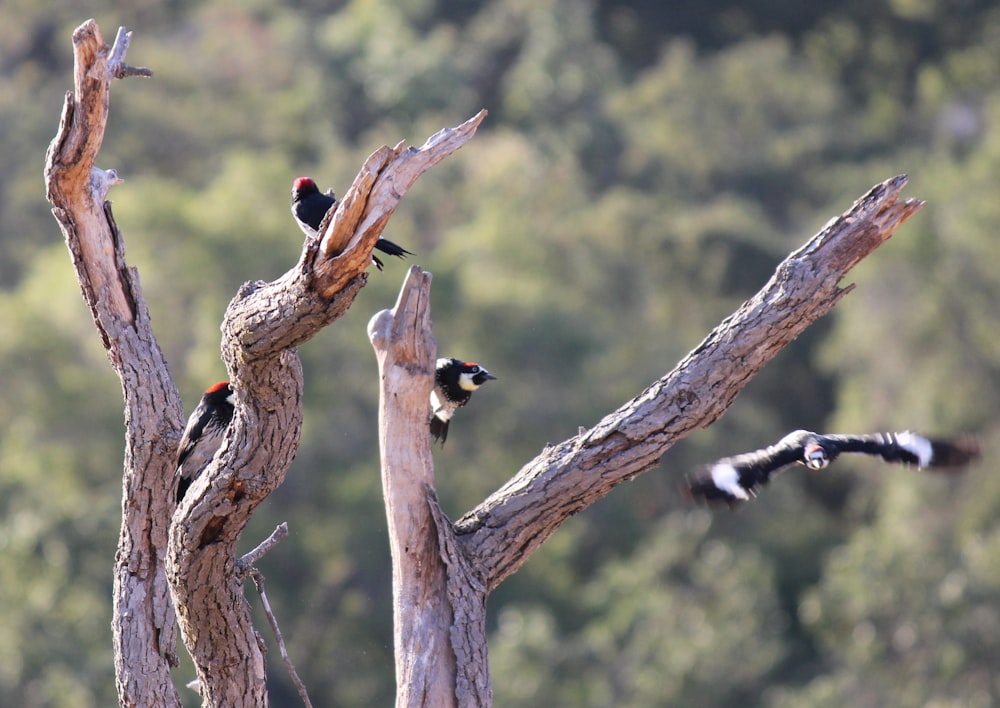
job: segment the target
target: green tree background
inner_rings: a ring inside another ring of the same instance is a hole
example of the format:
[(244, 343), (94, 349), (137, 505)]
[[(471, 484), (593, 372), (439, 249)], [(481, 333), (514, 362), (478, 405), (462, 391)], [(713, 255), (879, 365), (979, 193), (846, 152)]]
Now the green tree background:
[[(222, 378), (218, 326), (227, 301), (244, 280), (277, 277), (296, 260), (303, 239), (288, 214), (289, 184), (300, 173), (343, 191), (370, 150), (399, 139), (415, 142), (486, 107), (491, 117), (472, 143), (428, 174), (403, 202), (387, 232), (432, 273), (435, 333), (442, 354), (477, 359), (499, 377), (458, 417), (447, 446), (436, 453), (439, 490), (447, 511), (456, 516), (494, 489), (544, 446), (591, 424), (667, 370), (769, 276), (778, 261), (873, 184), (902, 171), (913, 177), (906, 194), (929, 200), (923, 212), (852, 274), (858, 289), (765, 370), (718, 423), (675, 446), (656, 469), (573, 519), (492, 597), (490, 649), (497, 706), (1000, 705), (1000, 478), (990, 472), (998, 445), (1000, 248), (1000, 7), (986, 0), (770, 1), (530, 0), (223, 0), (131, 3), (5, 0), (0, 15), (0, 607), (0, 704), (26, 706), (106, 706), (114, 703), (110, 626), (111, 569), (120, 519), (121, 400), (44, 197), (41, 168), (72, 74), (71, 29), (94, 15), (109, 39), (121, 23), (137, 31), (129, 60), (155, 69), (154, 79), (115, 85), (102, 162), (128, 180), (110, 193), (131, 261), (138, 266), (160, 340), (190, 410), (205, 386)], [(378, 478), (375, 362), (363, 328), (373, 313), (392, 304), (406, 266), (394, 261), (364, 289), (348, 316), (302, 349), (307, 385), (304, 441), (286, 483), (257, 514), (248, 546), (288, 519), (292, 535), (261, 564), (295, 661), (318, 705), (390, 705), (393, 694), (390, 570)], [(863, 460), (842, 460), (826, 474), (788, 474), (739, 514), (711, 513), (688, 506), (676, 491), (685, 471), (718, 457), (762, 446), (799, 427), (842, 432), (894, 429), (980, 432), (985, 460), (959, 479), (933, 478)], [(295, 694), (278, 661), (271, 661), (273, 705), (295, 705)]]

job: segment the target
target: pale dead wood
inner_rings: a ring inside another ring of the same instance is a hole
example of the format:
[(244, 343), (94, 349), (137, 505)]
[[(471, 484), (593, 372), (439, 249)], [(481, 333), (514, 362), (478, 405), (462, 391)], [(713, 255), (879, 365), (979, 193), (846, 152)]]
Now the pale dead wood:
[(287, 648), (276, 617), (271, 607), (265, 589), (265, 579), (262, 573), (255, 567), (251, 567), (249, 573), (253, 580), (260, 597), (265, 614), (275, 636), (283, 662), (306, 708), (313, 708), (305, 684), (301, 679), (288, 653)]
[(249, 552), (240, 557), (237, 561), (237, 574), (241, 580), (249, 570), (267, 553), (271, 550), (287, 536), (289, 531), (287, 522), (281, 522), (269, 536)]
[[(223, 355), (237, 391), (237, 414), (216, 460), (191, 488), (166, 531), (173, 497), (173, 454), (182, 419), (180, 403), (151, 329), (135, 271), (125, 266), (123, 242), (105, 198), (107, 181), (91, 182), (106, 123), (110, 78), (150, 73), (124, 64), (127, 33), (109, 51), (92, 20), (74, 32), (76, 92), (67, 95), (59, 129), (46, 158), (47, 192), (73, 258), (83, 294), (124, 388), (126, 403), (125, 509), (115, 577), (116, 674), (122, 704), (179, 704), (168, 673), (173, 658), (173, 617), (163, 571), (166, 546), (166, 575), (206, 705), (263, 705), (267, 702), (263, 654), (242, 591), (235, 545), (253, 510), (282, 481), (296, 449), (301, 423), (302, 373), (294, 349), (344, 313), (362, 286), (374, 243), (403, 194), (420, 174), (470, 138), (485, 114), (433, 136), (421, 149), (381, 148), (369, 158), (321, 240), (307, 241), (298, 265), (274, 283), (246, 283), (230, 305), (223, 328)], [(429, 321), (429, 274), (412, 268), (393, 312), (377, 314), (369, 326), (381, 373), (380, 430), (383, 482), (391, 539), (396, 630), (398, 705), (488, 705), (491, 700), (485, 641), (486, 594), (517, 568), (563, 521), (628, 479), (649, 470), (675, 441), (721, 416), (744, 385), (778, 352), (849, 291), (838, 284), (849, 269), (881, 244), (923, 204), (898, 198), (905, 176), (879, 185), (782, 263), (768, 284), (708, 336), (675, 369), (597, 425), (544, 452), (453, 527), (436, 504), (427, 417), (435, 351)]]
[(456, 668), (449, 635), (454, 620), (446, 592), (446, 573), (440, 562), (434, 518), (425, 500), (425, 489), (433, 486), (433, 465), (428, 427), (428, 402), (433, 383), (436, 344), (431, 335), (428, 302), (431, 276), (414, 265), (410, 270), (393, 310), (379, 312), (369, 323), (368, 330), (378, 361), (381, 385), (379, 421), (382, 480), (392, 559), (394, 637), (396, 658), (397, 706), (431, 705), (445, 707), (455, 705), (454, 679)]
[(321, 241), (320, 252), (326, 259), (318, 268), (328, 280), (324, 293), (341, 288), (347, 274), (357, 268), (365, 268), (369, 263), (360, 260), (362, 256), (369, 257), (376, 242), (399, 202), (419, 176), (470, 140), (488, 113), (483, 109), (477, 114), (457, 127), (443, 129), (432, 136), (420, 148), (406, 147), (403, 141), (391, 149), (385, 146), (374, 152), (366, 161), (350, 190), (346, 193)]
[(438, 706), (490, 706), (492, 695), (488, 674), (485, 617), (486, 588), (465, 556), (450, 524), (439, 507), (434, 490), (434, 473), (429, 426), (429, 398), (433, 383), (436, 344), (431, 333), (429, 294), (432, 276), (413, 265), (407, 275), (394, 308), (376, 314), (368, 324), (368, 334), (374, 348), (380, 374), (379, 430), (383, 493), (389, 530), (393, 585), (394, 637), (396, 663), (397, 707)]
[(327, 233), (346, 234), (351, 228), (364, 231), (350, 234), (344, 251), (327, 256), (321, 239), (307, 240), (298, 264), (276, 281), (246, 283), (229, 305), (223, 323), (222, 354), (237, 396), (235, 415), (215, 460), (188, 490), (171, 526), (166, 565), (183, 637), (198, 671), (203, 699), (209, 705), (259, 705), (266, 699), (263, 656), (257, 647), (248, 606), (234, 574), (236, 544), (254, 509), (281, 483), (298, 447), (301, 425), (302, 371), (295, 349), (347, 311), (364, 282), (376, 239), (401, 198), (420, 175), (471, 138), (484, 113), (445, 133), (449, 139), (430, 140), (420, 149), (380, 148), (369, 158), (335, 213)]

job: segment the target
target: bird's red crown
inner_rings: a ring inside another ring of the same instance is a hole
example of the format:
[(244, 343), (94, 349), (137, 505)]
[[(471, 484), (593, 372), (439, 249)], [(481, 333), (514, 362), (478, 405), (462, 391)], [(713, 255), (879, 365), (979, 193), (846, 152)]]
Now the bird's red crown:
[(313, 179), (309, 177), (299, 177), (294, 180), (293, 188), (297, 190), (306, 189), (318, 189)]
[(205, 393), (210, 394), (215, 393), (220, 391), (229, 385), (230, 381), (220, 381), (207, 389)]

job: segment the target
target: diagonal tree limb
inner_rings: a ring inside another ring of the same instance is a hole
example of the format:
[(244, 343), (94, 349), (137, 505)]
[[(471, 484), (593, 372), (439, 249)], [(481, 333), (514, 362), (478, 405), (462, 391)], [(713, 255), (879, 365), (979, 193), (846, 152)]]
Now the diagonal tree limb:
[(491, 589), (520, 567), (530, 555), (566, 519), (605, 495), (619, 484), (652, 469), (675, 442), (695, 430), (708, 426), (723, 414), (750, 379), (784, 348), (853, 288), (838, 285), (850, 269), (888, 239), (894, 231), (923, 206), (922, 200), (899, 200), (899, 193), (908, 180), (904, 174), (878, 185), (778, 266), (769, 282), (706, 337), (674, 370), (591, 428), (545, 451), (521, 469), (510, 481), (455, 523), (469, 556), (475, 559)]
[(328, 282), (326, 288), (335, 291), (354, 268), (367, 268), (373, 247), (399, 202), (419, 176), (466, 143), (475, 133), (488, 113), (482, 109), (478, 114), (456, 127), (443, 129), (432, 136), (419, 148), (406, 148), (402, 141), (391, 149), (385, 146), (374, 152), (366, 161), (350, 190), (346, 193), (321, 241), (320, 253), (328, 260), (318, 267)]

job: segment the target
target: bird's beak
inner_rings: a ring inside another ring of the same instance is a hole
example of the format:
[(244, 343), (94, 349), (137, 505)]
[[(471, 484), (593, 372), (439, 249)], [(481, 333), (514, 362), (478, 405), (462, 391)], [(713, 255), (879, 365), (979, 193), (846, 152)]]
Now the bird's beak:
[(497, 380), (497, 377), (487, 372), (486, 374), (485, 372), (485, 380)]

